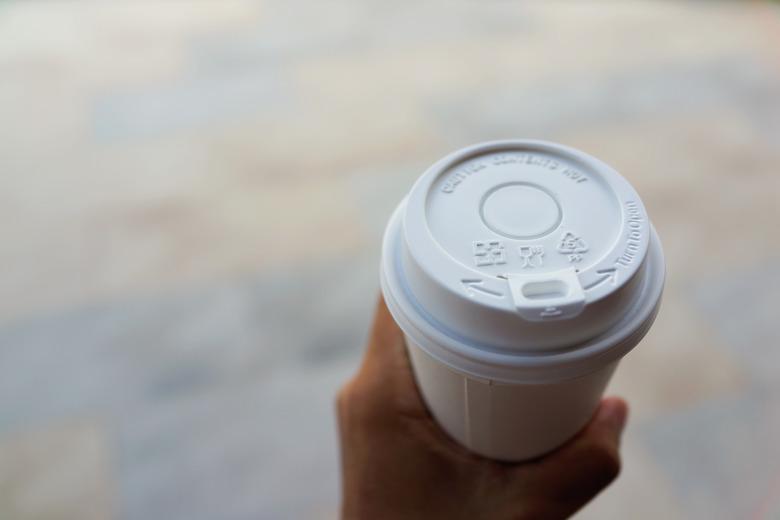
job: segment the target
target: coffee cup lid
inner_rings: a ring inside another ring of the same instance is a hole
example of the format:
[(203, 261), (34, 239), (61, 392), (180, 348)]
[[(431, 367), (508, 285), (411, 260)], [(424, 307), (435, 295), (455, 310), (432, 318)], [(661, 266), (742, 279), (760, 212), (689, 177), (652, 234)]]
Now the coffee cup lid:
[[(383, 282), (404, 320), (425, 324), (471, 348), (501, 354), (538, 354), (569, 350), (606, 333), (650, 297), (654, 309), (663, 283), (663, 259), (659, 256), (648, 277), (649, 250), (661, 249), (641, 200), (630, 184), (612, 168), (595, 158), (567, 146), (536, 140), (508, 140), (479, 144), (452, 153), (429, 168), (415, 184), (388, 227), (384, 250)], [(656, 290), (647, 283), (651, 278)]]

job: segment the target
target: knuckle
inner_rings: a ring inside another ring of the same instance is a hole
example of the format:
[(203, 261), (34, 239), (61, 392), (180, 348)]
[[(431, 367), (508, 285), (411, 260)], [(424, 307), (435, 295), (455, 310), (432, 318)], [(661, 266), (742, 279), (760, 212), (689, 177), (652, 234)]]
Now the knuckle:
[(353, 385), (352, 381), (347, 381), (338, 391), (336, 397), (336, 406), (340, 416), (343, 415), (348, 407), (351, 400), (351, 396), (353, 391), (352, 388)]
[(358, 380), (354, 378), (344, 384), (339, 390), (336, 397), (336, 408), (339, 421), (352, 423), (364, 419), (367, 415), (370, 409), (370, 405), (367, 401), (365, 393), (362, 390)]
[(352, 402), (351, 393), (351, 382), (348, 382), (338, 389), (335, 400), (335, 411), (337, 428), (342, 442), (350, 436), (354, 434), (354, 421), (351, 403)]

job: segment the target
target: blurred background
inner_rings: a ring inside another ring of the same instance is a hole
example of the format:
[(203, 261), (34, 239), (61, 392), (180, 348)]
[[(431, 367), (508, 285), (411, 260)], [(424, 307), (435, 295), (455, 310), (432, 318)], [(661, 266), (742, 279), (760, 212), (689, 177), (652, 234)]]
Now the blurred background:
[(626, 358), (610, 389), (632, 402), (622, 477), (577, 518), (707, 519), (780, 518), (780, 367), (776, 300), (780, 292), (780, 4), (768, 2), (411, 2), (278, 0), (104, 3), (0, 2), (0, 431), (0, 519), (165, 519), (336, 518), (340, 475), (333, 412), (334, 392), (356, 367), (377, 295), (380, 234), (393, 208), (420, 173), (441, 156), (468, 143), (507, 137), (537, 137), (579, 147), (616, 167), (639, 191), (667, 249), (668, 283), (661, 315), (644, 343)]

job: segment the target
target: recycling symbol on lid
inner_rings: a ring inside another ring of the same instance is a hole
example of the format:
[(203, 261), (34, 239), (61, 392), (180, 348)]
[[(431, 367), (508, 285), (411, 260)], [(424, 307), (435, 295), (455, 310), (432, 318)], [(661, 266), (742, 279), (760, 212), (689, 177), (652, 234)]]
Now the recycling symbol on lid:
[(587, 252), (589, 249), (587, 243), (580, 237), (571, 232), (566, 232), (562, 237), (556, 249), (562, 254), (567, 254), (570, 262), (580, 262), (582, 259), (582, 254)]

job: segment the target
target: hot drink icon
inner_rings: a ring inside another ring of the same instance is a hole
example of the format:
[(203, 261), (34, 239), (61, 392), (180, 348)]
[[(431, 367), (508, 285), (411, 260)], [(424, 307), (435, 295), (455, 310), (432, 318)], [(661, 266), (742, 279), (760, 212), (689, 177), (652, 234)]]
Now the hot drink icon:
[(544, 247), (540, 245), (533, 245), (531, 246), (522, 246), (518, 248), (518, 252), (521, 262), (520, 268), (528, 268), (541, 267), (543, 264)]

